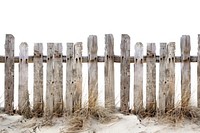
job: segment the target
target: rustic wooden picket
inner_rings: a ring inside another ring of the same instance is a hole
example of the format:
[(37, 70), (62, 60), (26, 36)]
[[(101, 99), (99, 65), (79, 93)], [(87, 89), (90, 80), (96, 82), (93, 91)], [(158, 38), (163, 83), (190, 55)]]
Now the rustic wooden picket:
[(181, 48), (181, 103), (183, 108), (189, 106), (189, 104), (191, 96), (191, 74), (190, 57), (190, 52), (191, 48), (190, 43), (190, 36), (186, 35), (183, 35), (181, 38), (180, 44)]
[(98, 98), (98, 71), (97, 52), (98, 48), (97, 43), (97, 36), (93, 35), (90, 35), (88, 38), (88, 100), (89, 108), (95, 106)]
[(134, 103), (133, 101), (134, 105), (134, 111), (137, 115), (143, 108), (143, 44), (139, 42), (135, 44), (135, 48), (134, 65)]
[(122, 34), (121, 39), (121, 68), (120, 66), (121, 72), (121, 91), (120, 89), (121, 99), (120, 106), (122, 114), (123, 113), (128, 114), (129, 112), (130, 104), (129, 106), (130, 97), (129, 99), (130, 89), (130, 37), (128, 35), (124, 34)]
[(28, 44), (26, 42), (22, 42), (24, 43), (21, 43), (19, 49), (20, 49), (19, 60), (19, 80), (18, 97), (18, 113), (20, 114), (27, 115), (29, 113), (30, 109), (29, 97), (28, 86)]
[(106, 34), (105, 37), (105, 55), (104, 53), (105, 60), (104, 58), (105, 64), (104, 70), (105, 78), (105, 107), (107, 108), (114, 109), (115, 105), (115, 99), (114, 82), (114, 40), (113, 35), (109, 34)]
[(147, 66), (147, 71), (146, 88), (146, 110), (150, 113), (152, 113), (152, 116), (156, 111), (156, 48), (155, 43), (148, 43), (147, 46), (147, 60), (146, 58)]
[(4, 96), (5, 112), (8, 114), (13, 114), (14, 106), (14, 76), (14, 43), (15, 39), (13, 35), (9, 34), (6, 34), (5, 47), (5, 91)]
[(35, 116), (41, 117), (43, 114), (44, 109), (43, 94), (43, 47), (42, 43), (35, 43), (34, 46), (34, 92), (33, 107), (33, 111)]

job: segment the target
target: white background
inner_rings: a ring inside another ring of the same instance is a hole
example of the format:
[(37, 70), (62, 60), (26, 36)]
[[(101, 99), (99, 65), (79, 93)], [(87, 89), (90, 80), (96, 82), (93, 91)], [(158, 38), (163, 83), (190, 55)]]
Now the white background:
[[(0, 55), (4, 55), (5, 34), (13, 34), (15, 37), (15, 56), (19, 56), (19, 44), (22, 42), (27, 42), (29, 46), (29, 55), (33, 55), (33, 45), (37, 42), (42, 42), (44, 47), (44, 53), (46, 56), (46, 42), (61, 42), (63, 45), (63, 52), (66, 56), (66, 42), (83, 42), (83, 55), (87, 55), (87, 37), (92, 34), (97, 35), (98, 37), (98, 55), (104, 55), (104, 34), (113, 33), (115, 40), (115, 55), (120, 55), (120, 44), (121, 34), (125, 33), (131, 35), (131, 55), (134, 55), (134, 46), (136, 42), (142, 42), (144, 45), (144, 56), (146, 53), (146, 42), (156, 42), (157, 54), (159, 54), (159, 42), (176, 42), (176, 56), (180, 56), (180, 39), (181, 35), (191, 35), (191, 55), (197, 55), (197, 34), (200, 33), (200, 9), (198, 0), (118, 0), (40, 0), (0, 0), (0, 45), (1, 43)], [(103, 103), (104, 95), (104, 74), (102, 63), (99, 67), (99, 83), (100, 99)], [(196, 105), (196, 62), (192, 66), (192, 92), (193, 104)], [(119, 102), (120, 70), (119, 64), (115, 64), (115, 69), (115, 83), (117, 103)], [(4, 78), (4, 64), (0, 64), (0, 85), (1, 106), (3, 106)], [(33, 64), (29, 64), (29, 87), (31, 102), (32, 100), (33, 90)], [(15, 64), (15, 105), (17, 108), (18, 71), (18, 64)], [(176, 64), (176, 88), (180, 93), (180, 64)], [(84, 79), (83, 84), (85, 92), (87, 92), (87, 64), (83, 64)], [(133, 84), (133, 64), (131, 64), (131, 95), (130, 106), (132, 106), (133, 100), (132, 96)], [(44, 66), (44, 81), (46, 80), (46, 70)], [(64, 66), (64, 82), (66, 77), (65, 72), (65, 63)], [(158, 72), (158, 64), (157, 67), (157, 82), (159, 77)], [(176, 93), (176, 101), (178, 99), (179, 93)], [(145, 76), (144, 78), (144, 90), (145, 86)], [(144, 76), (146, 69), (144, 66)], [(87, 93), (83, 94), (86, 98)], [(64, 83), (64, 92), (65, 90), (65, 81)], [(44, 82), (44, 88), (46, 89), (46, 86)]]

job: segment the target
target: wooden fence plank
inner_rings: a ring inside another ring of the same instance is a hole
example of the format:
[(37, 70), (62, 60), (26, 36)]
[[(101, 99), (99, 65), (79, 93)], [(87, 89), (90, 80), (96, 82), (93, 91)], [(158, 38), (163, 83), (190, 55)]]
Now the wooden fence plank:
[(62, 44), (60, 43), (55, 43), (54, 48), (55, 46), (54, 51), (55, 49), (54, 54), (54, 58), (53, 56), (54, 64), (54, 112), (56, 116), (62, 116), (63, 112), (63, 72), (62, 55)]
[(198, 34), (198, 51), (197, 55), (198, 59), (197, 64), (197, 107), (200, 108), (200, 34)]
[(166, 91), (165, 76), (166, 66), (167, 50), (167, 44), (165, 43), (160, 43), (160, 59), (159, 74), (159, 110), (161, 114), (165, 113), (165, 109), (166, 95)]
[(54, 76), (53, 61), (54, 47), (54, 43), (48, 43), (47, 46), (47, 68), (46, 73), (47, 71), (46, 75), (47, 73), (46, 80), (47, 80), (46, 83), (46, 103), (45, 114), (48, 118), (52, 118), (53, 116), (53, 102), (54, 98), (53, 100), (54, 96)]
[(181, 70), (181, 104), (183, 108), (189, 106), (189, 104), (191, 96), (191, 74), (190, 57), (190, 52), (191, 48), (190, 41), (190, 36), (188, 35), (183, 35), (181, 38), (181, 45), (180, 43), (181, 47), (181, 56), (182, 58), (181, 67), (182, 65)]
[(20, 48), (19, 61), (19, 82), (18, 99), (18, 113), (24, 115), (25, 117), (29, 117), (30, 111), (29, 93), (28, 90), (28, 47), (27, 43), (24, 42), (20, 44)]
[(82, 44), (81, 42), (77, 42), (74, 46), (74, 55), (73, 70), (73, 74), (74, 78), (73, 79), (75, 89), (74, 87), (73, 89), (74, 94), (73, 97), (73, 107), (74, 111), (75, 111), (79, 110), (82, 106)]
[(97, 52), (98, 48), (97, 43), (97, 36), (93, 35), (90, 35), (88, 38), (88, 61), (89, 59), (88, 66), (88, 96), (89, 108), (95, 106), (98, 98), (98, 71), (97, 56)]
[(136, 42), (135, 49), (134, 68), (134, 112), (135, 114), (139, 114), (143, 109), (143, 44), (139, 42), (137, 44)]
[(105, 37), (105, 57), (104, 61), (105, 61), (104, 71), (105, 77), (105, 107), (107, 108), (114, 109), (115, 107), (115, 99), (114, 82), (114, 39), (112, 34), (106, 34)]
[(129, 96), (130, 90), (130, 39), (129, 35), (125, 34), (122, 34), (121, 37), (121, 68), (120, 66), (121, 72), (121, 79), (120, 86), (121, 84), (120, 95), (120, 108), (121, 112), (125, 114), (129, 114), (129, 110), (130, 106), (129, 104), (130, 100)]
[(68, 116), (69, 115), (72, 113), (73, 105), (73, 91), (75, 91), (71, 88), (75, 88), (72, 86), (74, 86), (73, 77), (73, 61), (74, 61), (73, 57), (74, 59), (73, 54), (73, 43), (67, 43), (67, 50), (66, 59), (67, 57), (66, 62), (66, 108), (65, 110)]
[(166, 82), (166, 100), (165, 102), (166, 106), (165, 104), (166, 111), (168, 111), (174, 108), (175, 101), (174, 97), (175, 99), (175, 42), (170, 42), (167, 46), (167, 55), (165, 75), (166, 77), (165, 84)]
[(147, 46), (147, 75), (146, 86), (147, 84), (146, 89), (146, 108), (147, 112), (148, 112), (153, 115), (155, 114), (156, 110), (156, 63), (155, 65), (156, 61), (156, 57), (155, 59), (156, 52), (156, 48), (155, 43), (148, 43)]
[(5, 113), (9, 114), (13, 114), (14, 106), (14, 43), (15, 39), (13, 35), (10, 34), (6, 34), (5, 47), (5, 84), (4, 99)]
[(33, 98), (34, 96), (33, 105), (33, 111), (35, 116), (40, 117), (43, 115), (44, 104), (43, 99), (43, 47), (42, 43), (35, 43), (34, 46), (34, 93)]

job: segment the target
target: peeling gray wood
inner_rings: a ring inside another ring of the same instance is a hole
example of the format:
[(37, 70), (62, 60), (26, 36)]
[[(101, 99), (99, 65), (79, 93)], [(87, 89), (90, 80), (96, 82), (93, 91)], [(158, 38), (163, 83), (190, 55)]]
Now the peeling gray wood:
[(97, 56), (97, 52), (98, 48), (97, 43), (97, 36), (95, 35), (90, 35), (88, 38), (88, 61), (89, 59), (88, 66), (88, 96), (89, 108), (95, 106), (98, 98), (98, 71)]
[(54, 90), (55, 83), (54, 85), (54, 74), (53, 61), (54, 47), (54, 43), (47, 43), (47, 61), (46, 80), (47, 80), (46, 83), (46, 101), (45, 114), (48, 118), (52, 118), (53, 114), (53, 110)]
[(198, 59), (197, 64), (197, 107), (200, 108), (200, 34), (198, 34), (198, 50), (197, 55)]
[(75, 111), (79, 110), (82, 106), (82, 44), (81, 42), (77, 42), (74, 46), (74, 53), (73, 70), (73, 75), (74, 77), (72, 82), (74, 82), (74, 88), (72, 88), (73, 90), (73, 107), (74, 111)]
[(14, 106), (14, 43), (15, 39), (13, 35), (10, 34), (6, 34), (5, 47), (5, 57), (3, 57), (5, 60), (5, 84), (4, 99), (5, 113), (9, 114), (13, 114)]
[(114, 81), (114, 39), (112, 34), (106, 34), (105, 37), (105, 55), (104, 53), (105, 59), (104, 73), (105, 75), (105, 107), (107, 108), (114, 109), (115, 107), (115, 98)]
[(160, 43), (160, 62), (159, 66), (160, 64), (159, 69), (159, 110), (161, 114), (165, 113), (165, 108), (166, 104), (165, 106), (166, 98), (166, 87), (165, 76), (166, 66), (167, 50), (167, 44), (165, 43)]
[(43, 114), (44, 107), (43, 96), (43, 56), (42, 58), (43, 54), (43, 47), (42, 43), (35, 43), (34, 46), (34, 86), (33, 103), (33, 111), (35, 116), (41, 117)]
[(134, 110), (135, 114), (139, 114), (139, 112), (143, 110), (143, 44), (139, 42), (137, 44), (136, 42), (135, 49), (134, 68)]
[(73, 104), (73, 93), (74, 89), (73, 91), (74, 86), (73, 75), (73, 63), (74, 59), (73, 54), (73, 43), (67, 43), (67, 47), (66, 62), (66, 108), (65, 110), (67, 114), (68, 115), (72, 114)]
[(28, 47), (27, 43), (23, 42), (22, 44), (21, 42), (19, 49), (20, 49), (19, 60), (19, 82), (18, 99), (18, 113), (24, 115), (28, 114), (29, 112), (30, 114), (30, 105), (29, 100), (28, 83)]
[(121, 37), (121, 65), (120, 69), (121, 74), (120, 91), (120, 111), (125, 114), (129, 114), (129, 110), (130, 106), (129, 104), (130, 100), (129, 96), (130, 90), (130, 39), (129, 35), (125, 34), (122, 34)]
[(54, 64), (54, 114), (57, 116), (62, 116), (63, 112), (63, 72), (62, 55), (62, 44), (60, 43), (55, 43), (54, 46), (55, 47), (54, 50), (55, 50), (54, 53), (54, 58), (53, 56)]
[(167, 46), (167, 55), (165, 75), (166, 77), (165, 84), (166, 82), (166, 100), (165, 102), (166, 106), (165, 104), (166, 111), (168, 111), (174, 108), (175, 100), (175, 42), (170, 42)]
[(190, 41), (190, 36), (188, 35), (183, 35), (181, 38), (180, 44), (181, 46), (181, 55), (182, 59), (181, 66), (181, 103), (183, 108), (189, 106), (189, 104), (191, 96), (191, 74), (190, 57), (190, 52), (191, 48)]
[(147, 64), (147, 78), (146, 83), (147, 81), (146, 86), (147, 84), (146, 89), (146, 108), (147, 112), (148, 112), (153, 115), (156, 111), (156, 63), (155, 65), (156, 61), (156, 48), (155, 43), (148, 43), (147, 46), (147, 60), (146, 58)]

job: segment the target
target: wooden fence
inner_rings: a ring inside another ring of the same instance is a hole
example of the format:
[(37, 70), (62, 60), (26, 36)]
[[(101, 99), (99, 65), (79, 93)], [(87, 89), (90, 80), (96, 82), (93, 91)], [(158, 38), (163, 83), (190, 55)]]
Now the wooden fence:
[[(134, 106), (134, 112), (137, 113), (144, 109), (143, 100), (143, 82), (146, 81), (146, 111), (151, 112), (155, 112), (158, 106), (160, 111), (163, 112), (174, 107), (175, 87), (175, 63), (179, 61), (182, 65), (181, 70), (181, 94), (182, 106), (189, 106), (189, 102), (191, 94), (191, 75), (190, 62), (197, 62), (197, 98), (198, 107), (200, 107), (200, 35), (198, 35), (198, 52), (197, 56), (190, 56), (190, 36), (186, 35), (182, 35), (180, 44), (181, 48), (181, 56), (175, 56), (175, 42), (165, 43), (160, 43), (160, 56), (156, 55), (156, 47), (155, 43), (147, 43), (147, 55), (143, 57), (143, 44), (139, 42), (135, 44), (135, 51), (134, 56), (130, 56), (130, 37), (126, 34), (122, 34), (121, 39), (121, 56), (114, 55), (114, 39), (112, 34), (105, 34), (105, 52), (104, 56), (97, 56), (98, 47), (97, 42), (97, 36), (91, 34), (88, 38), (88, 56), (82, 56), (82, 42), (72, 43), (67, 43), (66, 56), (62, 55), (62, 43), (47, 43), (47, 56), (43, 56), (43, 47), (42, 43), (34, 43), (34, 56), (28, 56), (28, 45), (24, 42), (20, 44), (20, 55), (14, 58), (14, 36), (10, 34), (7, 34), (5, 44), (5, 56), (0, 56), (0, 62), (5, 64), (5, 112), (9, 114), (13, 114), (14, 108), (14, 63), (19, 63), (19, 83), (18, 92), (19, 90), (18, 112), (21, 114), (25, 113), (30, 110), (29, 103), (28, 80), (28, 63), (34, 63), (34, 94), (33, 107), (32, 112), (37, 116), (42, 116), (44, 112), (48, 115), (56, 115), (61, 116), (65, 111), (70, 114), (80, 108), (81, 108), (82, 98), (82, 63), (88, 63), (88, 92), (89, 106), (95, 106), (95, 102), (98, 97), (98, 62), (104, 62), (105, 88), (105, 107), (113, 109), (115, 108), (114, 67), (114, 63), (121, 63), (120, 73), (121, 71), (120, 92), (120, 109), (122, 113), (129, 113), (130, 107), (129, 103), (131, 99), (129, 98), (130, 88), (130, 64), (134, 62)], [(43, 63), (47, 63), (46, 88), (46, 103), (44, 108), (43, 93)], [(159, 63), (159, 105), (157, 105), (156, 96), (156, 63)], [(63, 92), (63, 65), (66, 65), (66, 92)], [(143, 78), (143, 64), (147, 63), (147, 69), (145, 70), (147, 73), (146, 79)], [(63, 101), (63, 93), (66, 93), (65, 104)]]

